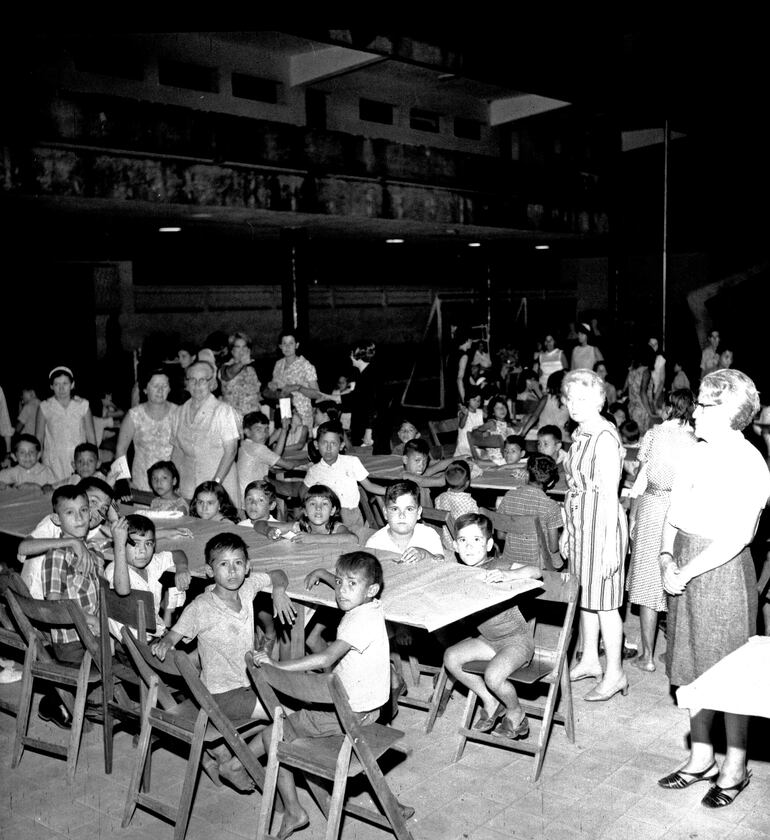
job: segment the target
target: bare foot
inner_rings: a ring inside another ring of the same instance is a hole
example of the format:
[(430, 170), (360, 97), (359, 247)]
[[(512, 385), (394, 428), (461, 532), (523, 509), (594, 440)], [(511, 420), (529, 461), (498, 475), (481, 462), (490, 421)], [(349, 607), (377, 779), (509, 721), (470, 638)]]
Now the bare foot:
[(277, 836), (278, 840), (285, 840), (289, 837), (296, 831), (303, 829), (309, 825), (309, 818), (305, 811), (301, 810), (296, 813), (285, 813), (281, 823), (281, 827)]
[(653, 672), (657, 669), (652, 658), (648, 659), (643, 659), (636, 657), (638, 658), (630, 660), (630, 664), (635, 667), (641, 670), (649, 672)]
[(255, 788), (255, 784), (253, 779), (243, 767), (233, 768), (228, 761), (219, 765), (219, 777), (241, 793), (251, 793)]

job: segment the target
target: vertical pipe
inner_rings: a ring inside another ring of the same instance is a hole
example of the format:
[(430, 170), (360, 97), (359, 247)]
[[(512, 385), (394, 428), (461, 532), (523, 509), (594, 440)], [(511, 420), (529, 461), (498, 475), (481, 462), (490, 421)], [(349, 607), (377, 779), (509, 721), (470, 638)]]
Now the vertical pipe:
[(665, 350), (667, 323), (666, 319), (667, 299), (668, 240), (668, 196), (670, 128), (668, 118), (664, 122), (664, 151), (663, 184), (663, 219), (662, 242), (662, 310), (661, 346), (661, 350)]

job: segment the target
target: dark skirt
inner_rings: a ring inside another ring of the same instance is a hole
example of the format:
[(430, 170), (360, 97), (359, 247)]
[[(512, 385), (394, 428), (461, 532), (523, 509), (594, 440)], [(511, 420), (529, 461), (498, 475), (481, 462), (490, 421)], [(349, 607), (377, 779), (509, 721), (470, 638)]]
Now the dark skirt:
[[(756, 632), (756, 618), (758, 603), (755, 569), (750, 551), (747, 546), (741, 553), (726, 563), (692, 579), (680, 596), (668, 596), (666, 671), (671, 683), (676, 686), (687, 685), (727, 655), (741, 646)], [(673, 554), (679, 568), (683, 568), (710, 544), (711, 540), (678, 531), (674, 543)]]

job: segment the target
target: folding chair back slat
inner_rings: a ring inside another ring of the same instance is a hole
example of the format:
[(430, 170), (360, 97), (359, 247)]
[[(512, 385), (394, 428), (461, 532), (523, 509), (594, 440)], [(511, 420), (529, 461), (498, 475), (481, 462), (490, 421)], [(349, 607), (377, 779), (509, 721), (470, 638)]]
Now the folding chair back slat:
[(503, 532), (508, 537), (526, 537), (536, 541), (537, 547), (538, 567), (544, 570), (554, 571), (552, 556), (548, 544), (545, 532), (539, 518), (535, 515), (509, 515), (500, 513), (487, 508), (480, 508), (479, 512), (489, 518), (495, 530)]

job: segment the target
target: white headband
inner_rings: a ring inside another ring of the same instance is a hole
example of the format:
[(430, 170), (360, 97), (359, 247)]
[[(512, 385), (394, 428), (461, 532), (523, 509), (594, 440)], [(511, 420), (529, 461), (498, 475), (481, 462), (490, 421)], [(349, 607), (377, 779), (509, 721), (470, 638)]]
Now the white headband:
[(48, 379), (50, 380), (54, 373), (60, 372), (68, 374), (74, 382), (74, 375), (70, 368), (63, 366), (57, 366), (48, 373)]

